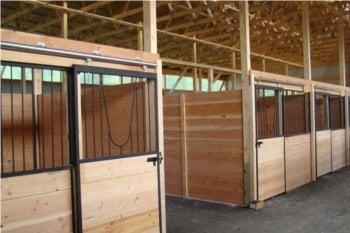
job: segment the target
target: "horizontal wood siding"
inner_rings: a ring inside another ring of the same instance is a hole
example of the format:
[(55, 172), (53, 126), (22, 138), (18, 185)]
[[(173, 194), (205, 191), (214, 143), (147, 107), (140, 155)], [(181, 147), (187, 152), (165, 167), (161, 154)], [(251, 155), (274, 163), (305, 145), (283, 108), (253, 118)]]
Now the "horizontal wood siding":
[(150, 163), (146, 162), (148, 156), (135, 157), (86, 163), (81, 164), (81, 181), (83, 226), (84, 232), (124, 232), (158, 232), (159, 230), (157, 179), (157, 167)]
[(317, 175), (318, 177), (331, 172), (332, 161), (331, 154), (332, 153), (331, 148), (331, 131), (329, 130), (324, 130), (326, 131), (322, 131), (316, 132), (316, 145), (317, 165)]
[[(166, 192), (169, 194), (184, 195), (187, 189), (188, 197), (213, 201), (237, 204), (243, 204), (243, 167), (242, 114), (242, 102), (241, 91), (229, 91), (225, 92), (199, 93), (191, 93), (185, 94), (185, 106), (181, 106), (180, 95), (164, 95), (165, 160)], [(181, 122), (181, 107), (183, 107), (185, 112), (185, 122)], [(182, 137), (185, 133), (186, 139), (184, 146), (182, 142)], [(185, 163), (187, 163), (187, 173), (184, 174)], [(183, 160), (183, 153), (186, 153), (186, 161)], [(185, 130), (181, 125), (185, 124)], [(184, 183), (187, 181), (187, 187)]]
[(67, 233), (73, 231), (72, 222), (72, 205), (71, 196), (70, 171), (66, 170), (54, 172), (4, 178), (1, 179), (1, 231), (8, 233), (20, 233), (24, 232), (28, 233), (37, 232)]
[(346, 166), (346, 157), (345, 134), (345, 129), (340, 129), (338, 130), (332, 130), (331, 135), (332, 139), (332, 171), (335, 171), (341, 168)]
[(285, 173), (284, 150), (284, 137), (280, 137), (276, 138), (258, 140), (262, 142), (262, 143), (258, 149), (258, 200), (265, 200), (269, 198), (277, 195), (281, 193), (285, 192)]
[(310, 134), (303, 134), (305, 135), (300, 135), (288, 137), (285, 138), (285, 146), (286, 168), (286, 192), (296, 188), (308, 183), (311, 182), (311, 161)]

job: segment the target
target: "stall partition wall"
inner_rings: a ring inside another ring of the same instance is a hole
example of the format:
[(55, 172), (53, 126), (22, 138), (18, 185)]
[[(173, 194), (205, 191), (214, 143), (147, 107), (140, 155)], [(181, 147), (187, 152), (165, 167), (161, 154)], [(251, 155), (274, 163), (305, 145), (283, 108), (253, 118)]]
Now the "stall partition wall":
[(165, 153), (165, 168), (166, 194), (182, 196), (188, 198), (200, 199), (233, 204), (243, 204), (243, 198), (244, 194), (243, 185), (243, 146), (242, 137), (243, 133), (242, 124), (242, 96), (241, 91), (227, 91), (223, 92), (178, 94), (164, 95), (164, 119)]
[(2, 62), (1, 73), (1, 165), (2, 172), (1, 185), (1, 232), (73, 232), (72, 197), (71, 171), (69, 164), (69, 155), (67, 129), (67, 118), (66, 103), (67, 93), (63, 83), (65, 79), (66, 70), (46, 67), (45, 69), (28, 67)]
[[(159, 232), (159, 198), (157, 137), (156, 132), (156, 92), (155, 75), (145, 75), (139, 73), (134, 77), (130, 71), (121, 83), (123, 74), (111, 72), (102, 79), (102, 70), (97, 69), (101, 77), (91, 77), (92, 73), (86, 74), (86, 79), (80, 78), (81, 112), (81, 154), (80, 158), (81, 202), (83, 232), (127, 232), (131, 230), (143, 232)], [(71, 175), (68, 144), (67, 87), (66, 82), (51, 81), (38, 69), (32, 69), (31, 75), (38, 76), (33, 73), (39, 73), (40, 78), (35, 82), (37, 86), (30, 84), (23, 93), (17, 79), (2, 79), (1, 105), (2, 109), (2, 134), (3, 160), (2, 173), (9, 177), (2, 178), (2, 231), (7, 232), (73, 232), (73, 208)], [(35, 90), (31, 95), (26, 93)]]
[(258, 200), (264, 200), (293, 189), (303, 185), (311, 181), (311, 167), (309, 122), (306, 120), (308, 116), (308, 96), (298, 92), (285, 91), (259, 87), (256, 93), (257, 100), (256, 104), (257, 112), (257, 139), (257, 192)]

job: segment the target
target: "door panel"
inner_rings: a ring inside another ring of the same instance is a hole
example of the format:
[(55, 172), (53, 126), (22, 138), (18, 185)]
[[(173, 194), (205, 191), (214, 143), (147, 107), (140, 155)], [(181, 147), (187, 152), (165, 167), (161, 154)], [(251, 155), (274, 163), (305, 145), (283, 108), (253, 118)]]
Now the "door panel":
[(151, 163), (147, 162), (147, 158), (157, 156), (156, 155), (142, 156), (93, 162), (81, 163), (81, 185), (82, 205), (83, 227), (84, 232), (159, 232), (159, 217), (157, 179), (157, 167)]
[(331, 131), (329, 130), (326, 130), (322, 131), (316, 132), (316, 144), (317, 164), (317, 177), (318, 177), (331, 172), (332, 160), (331, 155), (332, 157), (331, 144)]
[(263, 139), (259, 140), (260, 144), (257, 149), (258, 153), (257, 164), (258, 162), (258, 200), (265, 200), (269, 198), (277, 195), (281, 193), (285, 192), (285, 173), (284, 150), (284, 137), (279, 137), (277, 138)]

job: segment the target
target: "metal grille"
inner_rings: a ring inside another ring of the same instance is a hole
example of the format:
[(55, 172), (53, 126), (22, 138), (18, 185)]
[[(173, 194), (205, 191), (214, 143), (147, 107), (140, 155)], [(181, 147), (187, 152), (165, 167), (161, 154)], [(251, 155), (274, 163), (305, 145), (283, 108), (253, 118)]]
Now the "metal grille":
[(98, 159), (112, 157), (122, 157), (126, 156), (139, 155), (156, 151), (156, 117), (155, 104), (156, 83), (154, 79), (138, 77), (99, 73), (79, 72), (81, 86), (82, 120), (83, 150), (83, 159)]
[(279, 102), (280, 90), (274, 90), (260, 87), (256, 89), (257, 122), (257, 135), (258, 139), (268, 138), (280, 136), (282, 134), (281, 130), (280, 107), (280, 100)]
[(315, 94), (315, 122), (316, 130), (322, 130), (329, 129), (329, 117), (328, 112), (329, 114), (328, 107), (328, 96), (324, 94)]
[(283, 93), (283, 120), (284, 136), (290, 136), (310, 132), (309, 98), (309, 95), (305, 94), (302, 92), (293, 91), (289, 90), (285, 90)]
[(49, 169), (58, 169), (69, 165), (67, 122), (66, 100), (67, 96), (66, 86), (67, 72), (61, 69), (8, 63), (3, 62), (1, 68), (1, 171), (3, 176), (9, 176), (26, 172), (30, 172)]
[(330, 125), (330, 129), (338, 129), (345, 128), (345, 102), (344, 97), (338, 96), (329, 96), (329, 115)]

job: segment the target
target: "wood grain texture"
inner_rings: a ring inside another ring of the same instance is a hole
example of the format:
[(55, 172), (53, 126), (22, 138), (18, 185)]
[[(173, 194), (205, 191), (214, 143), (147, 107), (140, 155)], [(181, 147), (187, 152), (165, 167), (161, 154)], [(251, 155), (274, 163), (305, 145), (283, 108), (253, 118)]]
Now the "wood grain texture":
[[(243, 157), (241, 91), (229, 91), (225, 92), (199, 93), (191, 93), (185, 94), (186, 102), (185, 108), (186, 114), (184, 118), (186, 122), (186, 142), (188, 189), (188, 197), (235, 204), (243, 204)], [(182, 196), (183, 178), (183, 162), (181, 154), (183, 147), (181, 132), (181, 108), (180, 95), (164, 95), (165, 163), (166, 185), (166, 193), (173, 194)]]
[(331, 159), (332, 154), (331, 147), (331, 132), (330, 130), (326, 130), (324, 131), (320, 131), (316, 133), (316, 145), (317, 165), (317, 177), (321, 176), (330, 172), (331, 172), (332, 162), (332, 157)]
[(83, 225), (84, 232), (114, 232), (118, 229), (118, 232), (157, 232), (159, 228), (157, 178), (157, 167), (150, 163), (146, 162), (148, 156), (135, 157), (86, 163), (81, 164), (81, 181)]
[(258, 140), (262, 142), (262, 143), (258, 149), (258, 200), (262, 201), (277, 195), (281, 193), (285, 192), (285, 178), (284, 145), (284, 137), (274, 138)]
[(331, 135), (332, 139), (332, 171), (335, 171), (341, 168), (346, 166), (346, 156), (345, 149), (346, 151), (345, 140), (345, 129), (340, 129), (338, 130), (332, 130)]
[(286, 168), (286, 192), (296, 188), (308, 183), (311, 182), (311, 159), (310, 138), (310, 134), (303, 134), (305, 135), (300, 135), (288, 137), (285, 138), (285, 146)]
[(10, 233), (25, 232), (31, 233), (38, 232), (73, 232), (72, 223), (72, 207), (71, 194), (70, 171), (65, 170), (56, 172), (35, 174), (31, 175), (2, 178), (1, 191), (1, 211), (2, 232), (12, 232)]

